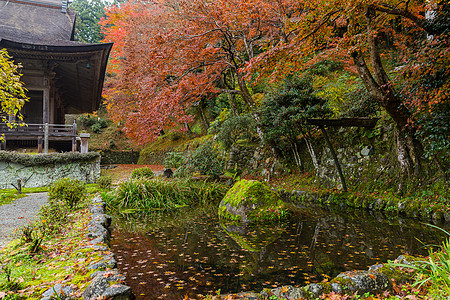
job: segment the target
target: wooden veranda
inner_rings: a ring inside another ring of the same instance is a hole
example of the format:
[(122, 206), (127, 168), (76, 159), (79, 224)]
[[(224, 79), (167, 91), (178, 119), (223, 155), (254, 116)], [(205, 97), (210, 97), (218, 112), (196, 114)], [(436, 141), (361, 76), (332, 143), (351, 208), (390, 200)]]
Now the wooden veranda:
[(0, 133), (3, 134), (3, 140), (1, 144), (1, 149), (5, 151), (7, 141), (36, 140), (38, 145), (38, 152), (42, 153), (43, 149), (46, 154), (48, 151), (48, 141), (68, 141), (72, 142), (72, 152), (77, 151), (77, 126), (75, 122), (71, 125), (57, 124), (25, 124), (22, 126), (18, 126), (14, 128), (9, 127), (6, 123), (0, 123)]

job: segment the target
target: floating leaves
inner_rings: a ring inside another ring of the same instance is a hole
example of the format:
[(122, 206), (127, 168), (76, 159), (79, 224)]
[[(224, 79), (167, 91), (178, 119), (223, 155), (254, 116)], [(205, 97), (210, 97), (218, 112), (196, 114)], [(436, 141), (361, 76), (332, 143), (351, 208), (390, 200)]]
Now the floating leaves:
[[(144, 294), (141, 299), (148, 299), (148, 290), (156, 297), (163, 299), (181, 299), (187, 295), (189, 299), (199, 298), (198, 294), (208, 294), (221, 288), (222, 293), (259, 289), (287, 285), (299, 286), (323, 280), (328, 280), (343, 271), (355, 269), (365, 269), (369, 266), (388, 259), (393, 259), (407, 249), (411, 254), (417, 252), (421, 244), (413, 237), (420, 235), (422, 241), (432, 241), (433, 235), (420, 234), (403, 220), (402, 231), (398, 230), (398, 224), (394, 225), (383, 224), (375, 218), (365, 217), (358, 223), (356, 217), (345, 215), (352, 222), (347, 222), (342, 216), (316, 211), (314, 216), (310, 216), (307, 220), (303, 214), (300, 220), (293, 219), (271, 232), (269, 228), (255, 228), (244, 231), (247, 244), (239, 240), (239, 230), (234, 228), (232, 238), (213, 216), (202, 216), (180, 226), (174, 220), (168, 227), (151, 230), (144, 234), (113, 231), (112, 247), (116, 255), (119, 269), (126, 271), (129, 285), (135, 290), (137, 295)], [(269, 236), (270, 242), (258, 240), (262, 235)], [(249, 244), (249, 250), (242, 247)]]

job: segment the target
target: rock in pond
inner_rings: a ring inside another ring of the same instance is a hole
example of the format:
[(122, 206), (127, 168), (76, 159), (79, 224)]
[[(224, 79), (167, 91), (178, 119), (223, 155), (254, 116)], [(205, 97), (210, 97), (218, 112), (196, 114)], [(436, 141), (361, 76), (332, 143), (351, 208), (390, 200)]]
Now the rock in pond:
[(219, 217), (222, 219), (235, 221), (250, 222), (272, 221), (281, 219), (287, 215), (287, 209), (277, 193), (269, 189), (269, 187), (258, 181), (254, 180), (240, 180), (229, 190), (220, 204), (219, 209)]

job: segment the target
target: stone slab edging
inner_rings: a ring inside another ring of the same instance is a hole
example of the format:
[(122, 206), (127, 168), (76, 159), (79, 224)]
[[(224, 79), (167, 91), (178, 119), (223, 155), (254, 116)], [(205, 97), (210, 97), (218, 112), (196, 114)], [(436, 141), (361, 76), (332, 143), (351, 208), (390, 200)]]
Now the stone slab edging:
[[(394, 279), (401, 282), (405, 282), (411, 280), (412, 274), (403, 272), (385, 264), (378, 264), (372, 266), (367, 270), (348, 271), (341, 273), (329, 282), (315, 283), (300, 287), (296, 287), (289, 285), (278, 287), (270, 290), (266, 289), (259, 293), (251, 292), (243, 292), (236, 294), (221, 295), (219, 299), (229, 299), (235, 296), (242, 300), (281, 299), (297, 300), (300, 299), (318, 299), (321, 295), (333, 292), (340, 295), (351, 294), (355, 294), (362, 295), (366, 293), (379, 294), (392, 288), (392, 282)], [(408, 265), (412, 265), (418, 259), (413, 257), (400, 255), (396, 260), (399, 264)]]
[(135, 297), (130, 287), (121, 283), (125, 281), (125, 276), (121, 275), (117, 268), (117, 264), (114, 255), (110, 250), (108, 246), (110, 242), (111, 236), (109, 229), (111, 222), (111, 217), (104, 213), (105, 207), (105, 203), (101, 196), (97, 196), (92, 199), (92, 205), (89, 206), (89, 210), (92, 214), (88, 226), (86, 236), (90, 239), (87, 248), (91, 248), (95, 251), (102, 251), (103, 255), (103, 259), (88, 266), (88, 270), (99, 270), (91, 275), (92, 280), (82, 294), (83, 300), (106, 299), (119, 300), (133, 300)]
[(450, 207), (443, 204), (431, 205), (423, 201), (408, 199), (400, 199), (394, 198), (386, 199), (363, 195), (358, 195), (351, 193), (315, 192), (311, 192), (296, 190), (289, 192), (278, 189), (278, 192), (284, 200), (296, 204), (301, 204), (310, 203), (322, 205), (335, 205), (342, 208), (349, 207), (368, 210), (385, 212), (387, 213), (401, 215), (421, 220), (437, 222), (450, 222)]
[[(111, 222), (111, 217), (103, 212), (106, 205), (101, 196), (97, 196), (92, 199), (92, 203), (89, 207), (90, 216), (90, 220), (87, 225), (87, 229), (86, 238), (89, 240), (84, 248), (96, 252), (101, 253), (102, 259), (92, 263), (87, 267), (87, 271), (97, 270), (91, 276), (91, 280), (89, 284), (82, 293), (82, 300), (88, 300), (108, 299), (111, 300), (134, 300), (135, 296), (129, 286), (122, 284), (125, 280), (125, 276), (122, 275), (117, 268), (117, 263), (114, 256), (109, 247), (111, 236), (109, 229)], [(50, 300), (57, 299), (68, 300), (75, 299), (70, 296), (74, 294), (73, 288), (61, 284), (57, 284), (43, 293), (41, 300)]]

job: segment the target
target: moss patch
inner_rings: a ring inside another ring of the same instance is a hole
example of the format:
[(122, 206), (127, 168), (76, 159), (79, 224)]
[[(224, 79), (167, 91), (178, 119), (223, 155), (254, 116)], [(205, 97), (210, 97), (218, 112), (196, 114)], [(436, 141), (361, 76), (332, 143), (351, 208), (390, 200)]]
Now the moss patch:
[[(36, 253), (30, 253), (28, 244), (20, 240), (15, 240), (10, 243), (0, 251), (0, 263), (2, 267), (7, 266), (11, 269), (11, 279), (19, 284), (17, 289), (6, 291), (11, 299), (40, 299), (43, 292), (52, 287), (56, 284), (60, 283), (66, 286), (72, 286), (77, 291), (83, 291), (91, 280), (90, 275), (96, 270), (88, 270), (87, 267), (92, 263), (97, 262), (103, 259), (102, 252), (82, 247), (86, 242), (85, 237), (87, 224), (89, 220), (89, 214), (86, 209), (75, 214), (71, 214), (70, 217), (73, 221), (58, 235), (47, 238), (45, 236), (41, 245), (42, 249)], [(8, 280), (4, 273), (0, 271), (0, 286), (5, 286)]]
[(287, 210), (285, 205), (277, 193), (271, 190), (267, 186), (256, 180), (239, 180), (227, 193), (220, 204), (219, 211), (219, 217), (223, 219), (234, 220), (238, 220), (246, 222), (265, 221), (271, 221), (283, 219), (287, 214)]

